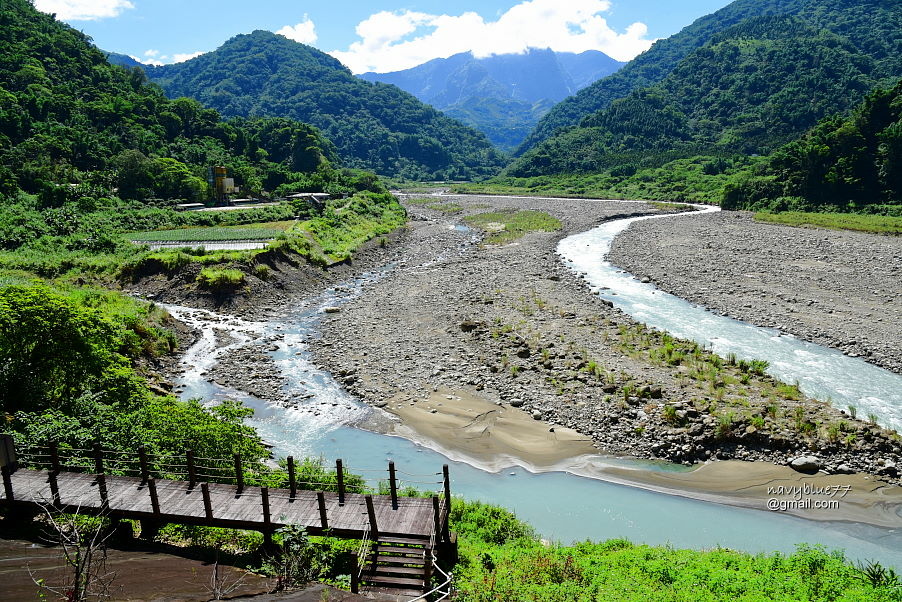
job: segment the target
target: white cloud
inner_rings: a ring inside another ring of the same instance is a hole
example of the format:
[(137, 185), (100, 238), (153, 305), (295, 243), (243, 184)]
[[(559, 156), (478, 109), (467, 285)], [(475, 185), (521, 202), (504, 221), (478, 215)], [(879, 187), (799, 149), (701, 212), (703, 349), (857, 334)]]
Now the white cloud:
[(55, 13), (58, 19), (67, 21), (72, 20), (94, 20), (118, 16), (123, 10), (135, 8), (133, 3), (128, 0), (35, 0), (34, 5), (38, 10), (48, 13)]
[(131, 58), (148, 65), (161, 66), (167, 64), (183, 62), (204, 54), (205, 52), (201, 51), (190, 53), (176, 53), (171, 56), (159, 53), (160, 51), (153, 49), (145, 50), (143, 57), (130, 56)]
[(368, 71), (386, 72), (410, 68), (432, 59), (469, 51), (478, 57), (509, 53), (523, 53), (529, 48), (550, 48), (556, 51), (577, 52), (593, 49), (602, 51), (618, 60), (629, 60), (650, 47), (654, 40), (647, 38), (647, 26), (641, 23), (633, 23), (622, 34), (612, 29), (600, 14), (610, 10), (612, 2), (606, 0), (524, 0), (499, 16), (496, 21), (488, 21), (472, 11), (457, 15), (435, 15), (409, 11), (376, 13), (357, 25), (356, 32), (360, 39), (344, 51), (337, 50), (329, 52), (356, 73)]
[(171, 56), (171, 62), (176, 63), (183, 62), (197, 57), (206, 53), (203, 51), (199, 51), (191, 53), (177, 53)]
[(318, 38), (315, 28), (314, 22), (305, 14), (301, 22), (293, 26), (286, 25), (274, 33), (287, 37), (287, 38), (301, 43), (310, 45), (315, 43)]

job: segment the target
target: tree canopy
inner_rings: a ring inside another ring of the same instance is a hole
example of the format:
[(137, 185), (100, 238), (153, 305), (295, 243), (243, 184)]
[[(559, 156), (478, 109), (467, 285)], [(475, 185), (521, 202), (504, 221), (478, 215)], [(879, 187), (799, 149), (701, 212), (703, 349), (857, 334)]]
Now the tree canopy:
[(190, 98), (169, 99), (138, 69), (128, 69), (108, 64), (106, 54), (94, 47), (85, 35), (36, 10), (27, 0), (9, 0), (0, 14), (0, 194), (13, 198), (19, 190), (39, 195), (45, 206), (57, 206), (80, 196), (109, 196), (115, 193), (130, 200), (151, 198), (203, 200), (209, 197), (206, 179), (206, 167), (219, 164), (230, 169), (236, 180), (248, 193), (261, 193), (323, 165), (338, 162), (334, 146), (311, 126), (282, 118), (221, 120), (219, 113)]

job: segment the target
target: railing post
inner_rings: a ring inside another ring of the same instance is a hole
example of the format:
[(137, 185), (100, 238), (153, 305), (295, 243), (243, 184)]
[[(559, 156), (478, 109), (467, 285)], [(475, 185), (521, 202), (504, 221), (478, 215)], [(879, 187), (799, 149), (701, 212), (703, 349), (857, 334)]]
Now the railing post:
[(197, 476), (196, 471), (194, 454), (193, 450), (189, 449), (186, 452), (186, 461), (188, 473), (189, 481), (189, 489), (193, 489), (197, 482)]
[(321, 522), (321, 526), (324, 531), (328, 529), (328, 521), (325, 502), (324, 492), (320, 491), (317, 494), (318, 503)]
[(366, 495), (365, 498), (372, 536), (373, 541), (378, 540), (379, 535), (375, 512), (373, 502), (372, 495)]
[(434, 529), (436, 536), (436, 538), (440, 538), (442, 532), (441, 517), (439, 500), (438, 496), (432, 496), (433, 507), (434, 513)]
[(103, 461), (102, 449), (100, 443), (94, 443), (93, 448), (95, 468), (95, 474), (101, 474), (104, 472)]
[(12, 474), (18, 470), (18, 463), (16, 455), (14, 439), (12, 435), (4, 434), (0, 436), (0, 465), (7, 466)]
[(444, 493), (446, 505), (446, 510), (450, 512), (451, 502), (450, 479), (449, 472), (449, 468), (447, 464), (443, 464), (443, 479)]
[(350, 587), (350, 591), (355, 594), (359, 593), (359, 573), (360, 569), (359, 564), (359, 560), (356, 554), (352, 554), (353, 558)]
[(51, 472), (58, 473), (61, 471), (59, 456), (58, 443), (54, 441), (49, 444), (50, 457), (51, 465)]
[(155, 479), (151, 478), (147, 482), (148, 490), (150, 495), (153, 514), (158, 515), (161, 513)]
[(208, 520), (212, 520), (213, 517), (211, 501), (208, 483), (205, 482), (201, 484), (201, 489), (204, 507), (205, 515)]
[(288, 456), (287, 460), (288, 474), (289, 478), (290, 498), (292, 501), (296, 496), (297, 488), (294, 459), (293, 456)]
[(389, 475), (389, 481), (392, 506), (393, 509), (397, 510), (398, 506), (397, 493), (397, 485), (396, 476), (395, 465), (393, 461), (389, 461), (388, 467)]
[(138, 450), (139, 455), (140, 475), (142, 480), (141, 483), (147, 483), (150, 477), (148, 459), (146, 447), (142, 446)]
[(345, 490), (343, 472), (343, 463), (341, 459), (337, 459), (336, 464), (338, 492), (339, 505), (343, 505), (345, 501)]
[(11, 471), (9, 467), (5, 465), (0, 468), (0, 472), (2, 472), (2, 477), (4, 489), (5, 497), (8, 503), (15, 500), (11, 478)]
[(244, 486), (243, 470), (240, 455), (236, 453), (234, 456), (234, 462), (236, 479), (237, 489), (237, 493), (240, 494), (243, 492)]
[(451, 501), (450, 478), (448, 464), (443, 464), (443, 480), (445, 504), (444, 513), (442, 517), (442, 534), (444, 542), (450, 542), (451, 538), (449, 528), (449, 519), (452, 501)]
[(271, 520), (270, 510), (269, 495), (268, 487), (262, 487), (261, 492), (263, 512), (263, 520), (265, 525), (269, 527)]
[(96, 475), (101, 502), (101, 508), (106, 509), (108, 508), (108, 491), (107, 486), (106, 475), (102, 472)]
[(57, 472), (51, 470), (48, 474), (48, 478), (53, 501), (56, 506), (62, 506), (61, 502), (58, 484), (57, 476)]
[(271, 521), (269, 497), (269, 492), (267, 487), (261, 487), (261, 492), (263, 515), (264, 529), (263, 533), (264, 537), (264, 546), (271, 548), (273, 544), (272, 536)]
[(424, 555), (423, 593), (429, 592), (431, 588), (432, 575), (433, 571), (433, 561), (432, 557), (433, 553), (431, 549), (427, 548), (426, 547)]

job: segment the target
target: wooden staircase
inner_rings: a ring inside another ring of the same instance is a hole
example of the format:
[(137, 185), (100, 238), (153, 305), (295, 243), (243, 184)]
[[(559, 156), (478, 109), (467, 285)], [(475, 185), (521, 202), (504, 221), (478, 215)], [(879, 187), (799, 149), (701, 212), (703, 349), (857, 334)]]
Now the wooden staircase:
[(397, 594), (399, 600), (408, 600), (422, 595), (430, 589), (432, 570), (432, 554), (429, 537), (400, 537), (381, 535), (371, 543), (369, 553), (363, 561), (359, 587), (361, 593)]

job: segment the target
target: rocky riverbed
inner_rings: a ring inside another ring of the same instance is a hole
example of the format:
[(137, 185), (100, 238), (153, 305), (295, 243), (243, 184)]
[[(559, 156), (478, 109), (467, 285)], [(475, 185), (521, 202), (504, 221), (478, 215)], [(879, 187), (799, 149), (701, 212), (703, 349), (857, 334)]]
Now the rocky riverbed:
[(756, 325), (772, 327), (810, 341), (839, 350), (895, 372), (902, 373), (902, 238), (846, 231), (792, 227), (755, 221), (751, 212), (722, 212), (702, 215), (690, 220), (649, 220), (635, 223), (615, 239), (608, 257), (611, 262), (640, 277), (647, 277), (663, 290), (721, 313)]
[[(363, 295), (323, 321), (321, 338), (312, 346), (317, 361), (332, 371), (348, 390), (370, 404), (402, 416), (410, 406), (426, 409), (421, 415), (440, 414), (459, 399), (476, 397), (502, 408), (525, 412), (552, 430), (564, 427), (585, 435), (601, 452), (690, 463), (713, 459), (763, 460), (783, 464), (807, 455), (815, 459), (807, 468), (839, 472), (863, 471), (897, 481), (900, 443), (893, 433), (851, 417), (829, 405), (804, 398), (798, 391), (755, 372), (754, 367), (726, 363), (693, 345), (644, 328), (591, 293), (588, 287), (561, 264), (554, 251), (558, 239), (618, 216), (657, 211), (643, 204), (512, 198), (455, 196), (408, 202), (416, 245), (404, 248), (406, 267), (367, 289)], [(563, 222), (559, 232), (532, 232), (509, 244), (456, 246), (454, 254), (440, 251), (455, 237), (432, 237), (432, 232), (452, 233), (467, 215), (498, 209), (547, 211)]]

